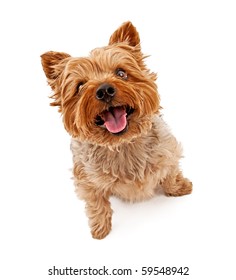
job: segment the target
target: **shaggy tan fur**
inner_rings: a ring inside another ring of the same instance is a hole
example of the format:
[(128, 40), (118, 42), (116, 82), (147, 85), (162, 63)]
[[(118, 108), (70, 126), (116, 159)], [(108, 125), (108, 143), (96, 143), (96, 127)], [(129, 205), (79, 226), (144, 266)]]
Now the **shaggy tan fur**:
[(99, 239), (104, 238), (111, 230), (112, 211), (109, 200), (110, 195), (114, 195), (126, 201), (139, 201), (153, 197), (158, 186), (162, 187), (167, 195), (177, 196), (192, 193), (192, 183), (187, 179), (183, 177), (179, 167), (179, 161), (182, 155), (182, 148), (170, 131), (160, 115), (160, 102), (156, 84), (156, 75), (148, 70), (144, 62), (144, 57), (141, 52), (139, 35), (136, 29), (130, 22), (126, 22), (112, 34), (108, 46), (101, 48), (94, 49), (88, 57), (74, 58), (65, 53), (53, 52), (48, 52), (42, 55), (42, 64), (49, 83), (54, 92), (52, 106), (59, 106), (59, 110), (62, 114), (65, 128), (72, 136), (71, 148), (73, 153), (75, 186), (78, 196), (86, 201), (86, 208), (93, 237)]

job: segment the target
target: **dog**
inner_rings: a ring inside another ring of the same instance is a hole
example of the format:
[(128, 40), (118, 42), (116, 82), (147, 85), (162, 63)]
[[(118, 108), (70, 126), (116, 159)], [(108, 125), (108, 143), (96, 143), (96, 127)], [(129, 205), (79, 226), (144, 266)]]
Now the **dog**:
[(71, 57), (68, 53), (50, 51), (41, 55), (42, 66), (49, 84), (53, 91), (53, 101), (50, 105), (57, 106), (62, 115), (65, 128), (72, 137), (71, 148), (73, 155), (73, 173), (76, 192), (79, 198), (84, 200), (86, 204), (86, 211), (89, 221), (92, 237), (96, 239), (102, 239), (108, 235), (112, 227), (112, 210), (109, 199), (112, 195), (131, 202), (140, 201), (151, 198), (157, 193), (157, 188), (162, 187), (165, 194), (169, 196), (180, 196), (192, 193), (192, 183), (183, 176), (178, 163), (183, 154), (181, 145), (172, 134), (160, 114), (161, 109), (155, 74), (148, 69), (144, 61), (146, 57), (141, 50), (139, 33), (131, 22), (124, 22), (111, 36), (108, 45), (91, 51), (88, 57)]

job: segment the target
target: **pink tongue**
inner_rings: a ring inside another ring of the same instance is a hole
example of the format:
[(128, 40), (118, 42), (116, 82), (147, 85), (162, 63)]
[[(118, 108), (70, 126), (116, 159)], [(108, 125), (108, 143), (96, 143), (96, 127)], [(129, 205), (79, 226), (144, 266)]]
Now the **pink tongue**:
[(126, 111), (121, 107), (115, 107), (112, 112), (108, 111), (105, 112), (103, 116), (104, 124), (109, 132), (114, 133), (118, 133), (125, 129), (125, 128), (127, 124), (126, 115)]

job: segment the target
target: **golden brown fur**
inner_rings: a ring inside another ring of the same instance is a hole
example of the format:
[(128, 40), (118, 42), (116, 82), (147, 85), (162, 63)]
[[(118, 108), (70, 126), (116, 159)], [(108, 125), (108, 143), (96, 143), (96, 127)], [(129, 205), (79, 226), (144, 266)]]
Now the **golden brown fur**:
[(112, 211), (109, 200), (110, 195), (114, 195), (128, 201), (138, 201), (150, 198), (154, 195), (158, 186), (162, 186), (167, 195), (177, 196), (191, 193), (192, 183), (187, 179), (183, 177), (179, 167), (179, 160), (182, 155), (182, 148), (171, 133), (159, 114), (160, 104), (156, 83), (156, 75), (147, 69), (144, 62), (144, 57), (141, 51), (139, 35), (136, 29), (130, 22), (126, 22), (112, 34), (108, 46), (94, 49), (88, 57), (74, 58), (65, 53), (53, 52), (48, 52), (42, 55), (42, 64), (49, 83), (54, 92), (52, 106), (59, 106), (59, 110), (62, 114), (65, 127), (72, 137), (71, 149), (73, 154), (75, 187), (78, 196), (86, 201), (86, 208), (90, 223), (92, 236), (98, 239), (104, 238), (111, 231), (111, 223)]

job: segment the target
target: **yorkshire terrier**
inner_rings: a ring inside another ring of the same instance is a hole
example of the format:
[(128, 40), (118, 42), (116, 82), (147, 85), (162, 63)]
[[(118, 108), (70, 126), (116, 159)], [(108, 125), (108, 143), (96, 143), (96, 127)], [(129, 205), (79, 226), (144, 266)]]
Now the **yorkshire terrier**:
[(65, 128), (72, 137), (71, 148), (73, 155), (74, 166), (73, 170), (76, 192), (80, 198), (86, 201), (86, 210), (93, 238), (100, 239), (104, 238), (111, 230), (112, 209), (108, 198), (113, 195), (127, 201), (133, 202), (151, 198), (155, 195), (157, 189), (160, 185), (167, 196), (178, 196), (190, 194), (192, 190), (192, 183), (182, 175), (179, 165), (179, 161), (182, 156), (182, 148), (170, 131), (160, 115), (160, 100), (156, 83), (156, 74), (150, 71), (145, 64), (144, 59), (146, 58), (141, 51), (139, 34), (131, 22), (125, 22), (111, 35), (108, 46), (97, 48), (91, 51), (88, 57), (75, 58), (66, 53), (49, 51), (42, 55), (42, 64), (47, 80), (53, 91), (51, 106), (58, 106), (63, 118)]

